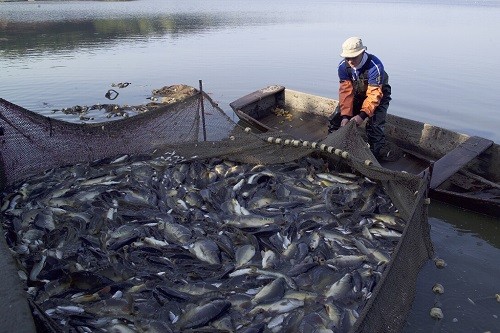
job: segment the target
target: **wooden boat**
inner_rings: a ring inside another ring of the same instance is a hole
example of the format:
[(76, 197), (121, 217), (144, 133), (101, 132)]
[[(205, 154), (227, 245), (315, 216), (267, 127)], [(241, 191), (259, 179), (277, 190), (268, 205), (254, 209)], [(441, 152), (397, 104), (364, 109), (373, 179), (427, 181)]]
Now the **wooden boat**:
[[(380, 161), (381, 165), (392, 170), (404, 171), (418, 174), (429, 167), (433, 170), (430, 185), (430, 197), (459, 207), (500, 218), (500, 145), (486, 139), (459, 133), (436, 126), (388, 114), (386, 128), (386, 136), (390, 145), (403, 152), (396, 161)], [(274, 85), (258, 90), (240, 98), (229, 104), (241, 121), (262, 132), (282, 132), (301, 140), (320, 141), (328, 136), (329, 119), (338, 108), (338, 100), (318, 96), (288, 89), (282, 86)]]

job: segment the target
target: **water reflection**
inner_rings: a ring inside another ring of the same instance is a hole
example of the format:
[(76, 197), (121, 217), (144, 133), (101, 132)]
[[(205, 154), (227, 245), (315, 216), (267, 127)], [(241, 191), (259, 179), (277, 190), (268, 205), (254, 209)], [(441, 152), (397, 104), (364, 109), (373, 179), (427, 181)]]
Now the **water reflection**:
[(480, 238), (500, 250), (500, 227), (499, 220), (488, 216), (479, 214), (466, 210), (459, 209), (455, 206), (451, 206), (437, 201), (430, 206), (429, 215), (449, 223), (453, 226), (457, 233), (462, 233), (476, 235), (480, 237)]
[(49, 22), (0, 22), (0, 43), (2, 47), (2, 52), (5, 57), (15, 57), (30, 54), (38, 54), (46, 52), (52, 52), (69, 51), (94, 45), (102, 47), (108, 44), (112, 44), (122, 39), (128, 39), (147, 40), (153, 37), (159, 37), (167, 35), (173, 38), (177, 38), (187, 34), (199, 34), (204, 31), (214, 29), (228, 24), (223, 17), (197, 14), (173, 14), (168, 16), (147, 18), (101, 19), (77, 21)]

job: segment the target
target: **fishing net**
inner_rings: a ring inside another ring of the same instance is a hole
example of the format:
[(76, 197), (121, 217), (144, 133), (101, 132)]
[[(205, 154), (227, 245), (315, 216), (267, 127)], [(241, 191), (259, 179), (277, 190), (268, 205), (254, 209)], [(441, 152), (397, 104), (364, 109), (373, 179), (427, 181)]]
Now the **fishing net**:
[(82, 163), (92, 163), (98, 160), (126, 155), (131, 156), (161, 156), (168, 153), (175, 154), (181, 161), (192, 161), (216, 158), (244, 163), (269, 165), (285, 163), (311, 155), (320, 155), (339, 170), (352, 171), (379, 183), (389, 195), (401, 216), (407, 223), (390, 261), (372, 295), (352, 328), (351, 332), (397, 332), (401, 330), (414, 298), (416, 278), (421, 267), (432, 254), (432, 247), (429, 234), (426, 199), (429, 179), (428, 174), (420, 176), (388, 170), (379, 165), (352, 123), (331, 134), (320, 142), (310, 142), (299, 140), (282, 133), (256, 133), (249, 128), (238, 125), (203, 91), (178, 102), (157, 108), (153, 111), (114, 121), (94, 124), (82, 124), (70, 123), (42, 116), (0, 98), (0, 162), (2, 187), (6, 189), (30, 177), (54, 168)]

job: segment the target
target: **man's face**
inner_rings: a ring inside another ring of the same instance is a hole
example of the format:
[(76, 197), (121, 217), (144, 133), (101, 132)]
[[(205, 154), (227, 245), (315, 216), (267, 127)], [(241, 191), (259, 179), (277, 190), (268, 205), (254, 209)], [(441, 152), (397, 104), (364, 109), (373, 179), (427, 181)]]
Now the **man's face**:
[(350, 58), (346, 57), (345, 59), (349, 66), (354, 67), (358, 66), (361, 63), (364, 52), (355, 57)]

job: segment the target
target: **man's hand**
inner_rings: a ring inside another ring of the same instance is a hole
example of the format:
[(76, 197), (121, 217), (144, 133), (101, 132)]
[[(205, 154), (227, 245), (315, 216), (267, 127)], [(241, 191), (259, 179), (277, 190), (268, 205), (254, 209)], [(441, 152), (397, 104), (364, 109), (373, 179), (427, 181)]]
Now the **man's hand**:
[(362, 118), (358, 115), (355, 116), (349, 120), (351, 121), (355, 121), (358, 126), (362, 124), (364, 120), (363, 118)]
[(348, 124), (349, 120), (350, 119), (345, 118), (343, 119), (342, 119), (341, 123), (341, 127), (342, 127)]

